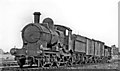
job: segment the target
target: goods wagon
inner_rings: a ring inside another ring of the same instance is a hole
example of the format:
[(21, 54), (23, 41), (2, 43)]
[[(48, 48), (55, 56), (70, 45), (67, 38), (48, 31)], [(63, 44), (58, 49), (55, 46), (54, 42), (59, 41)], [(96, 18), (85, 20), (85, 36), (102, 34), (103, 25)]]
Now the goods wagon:
[(104, 61), (102, 62), (108, 62), (111, 58), (111, 50), (112, 48), (106, 45), (104, 45), (104, 56), (102, 60)]
[(104, 42), (101, 42), (100, 40), (100, 56), (104, 56)]
[(74, 34), (75, 39), (73, 40), (74, 42), (73, 41), (74, 45), (74, 51), (76, 52), (80, 52), (85, 53), (86, 51), (86, 37), (84, 37), (80, 35), (76, 35)]
[(106, 45), (105, 44), (104, 51), (104, 56), (106, 57), (110, 57), (111, 55), (111, 50), (112, 48)]
[(96, 56), (100, 56), (100, 49), (99, 42), (96, 40), (92, 39), (94, 46), (94, 55)]
[(92, 41), (92, 39), (87, 38), (86, 41), (87, 39), (86, 44), (86, 55), (94, 55), (94, 41)]

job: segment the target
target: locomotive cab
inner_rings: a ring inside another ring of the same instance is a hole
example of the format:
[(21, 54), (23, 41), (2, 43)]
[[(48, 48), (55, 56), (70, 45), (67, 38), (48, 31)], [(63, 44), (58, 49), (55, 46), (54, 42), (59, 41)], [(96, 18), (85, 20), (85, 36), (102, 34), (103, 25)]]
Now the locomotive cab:
[(65, 47), (66, 52), (67, 51), (72, 50), (72, 30), (69, 28), (65, 26), (59, 25), (55, 25), (56, 29), (63, 32), (64, 36), (64, 44), (63, 44)]

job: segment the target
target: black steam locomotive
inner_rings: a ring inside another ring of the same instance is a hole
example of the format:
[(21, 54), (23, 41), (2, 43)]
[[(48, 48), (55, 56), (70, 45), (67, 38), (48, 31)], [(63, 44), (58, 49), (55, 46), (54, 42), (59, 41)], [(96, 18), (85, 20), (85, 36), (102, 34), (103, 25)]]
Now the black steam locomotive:
[(69, 66), (78, 64), (95, 63), (106, 62), (111, 59), (111, 49), (110, 47), (105, 45), (105, 43), (100, 41), (88, 38), (80, 35), (72, 34), (72, 30), (68, 27), (62, 25), (58, 25), (54, 24), (54, 21), (50, 18), (45, 18), (42, 23), (39, 23), (39, 18), (41, 14), (40, 12), (35, 12), (34, 15), (34, 23), (30, 23), (24, 27), (22, 31), (23, 47), (20, 49), (16, 48), (12, 48), (10, 51), (11, 54), (15, 56), (15, 60), (17, 61), (19, 66), (22, 67), (23, 67), (23, 65), (27, 64), (31, 66), (34, 64), (37, 64), (39, 68), (40, 67), (48, 67), (57, 66), (55, 67), (64, 66)]

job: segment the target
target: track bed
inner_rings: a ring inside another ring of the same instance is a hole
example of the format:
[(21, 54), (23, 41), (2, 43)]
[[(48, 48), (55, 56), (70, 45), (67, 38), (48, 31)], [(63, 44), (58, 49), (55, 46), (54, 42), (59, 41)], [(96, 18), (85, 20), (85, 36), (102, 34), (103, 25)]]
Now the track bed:
[(25, 66), (22, 68), (17, 67), (19, 66), (14, 67), (16, 66), (12, 67), (11, 65), (11, 67), (7, 67), (1, 68), (1, 71), (63, 71), (63, 70), (67, 71), (68, 70), (69, 71), (70, 70), (74, 71), (72, 70), (84, 71), (82, 70), (87, 71), (87, 70), (90, 71), (91, 69), (95, 69), (91, 71), (94, 71), (96, 69), (109, 69), (113, 71), (118, 71), (116, 70), (120, 68), (118, 68), (120, 64), (120, 62), (110, 62), (112, 63), (108, 63), (94, 64), (88, 64), (82, 65), (84, 64), (80, 65), (76, 65), (67, 67), (66, 66), (62, 66), (58, 68), (56, 67), (49, 67), (51, 68), (43, 67), (45, 68), (39, 67), (38, 69), (38, 67), (34, 65), (33, 67)]

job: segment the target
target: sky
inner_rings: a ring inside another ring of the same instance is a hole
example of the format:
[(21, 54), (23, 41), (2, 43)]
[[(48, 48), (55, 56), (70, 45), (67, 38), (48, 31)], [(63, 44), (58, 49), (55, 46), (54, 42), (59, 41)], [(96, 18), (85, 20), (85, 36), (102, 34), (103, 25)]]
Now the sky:
[(52, 18), (55, 24), (58, 24), (63, 25), (69, 27), (73, 30), (73, 33), (88, 37), (89, 38), (99, 40), (105, 42), (106, 45), (110, 46), (116, 44), (114, 45), (118, 46), (118, 1), (120, 0), (0, 0), (0, 49), (2, 49), (9, 52), (12, 47), (16, 46), (16, 48), (22, 48), (22, 44), (21, 31), (25, 25), (29, 24), (29, 23), (33, 22), (33, 13), (36, 12), (41, 12), (40, 23), (44, 18), (48, 17)]

